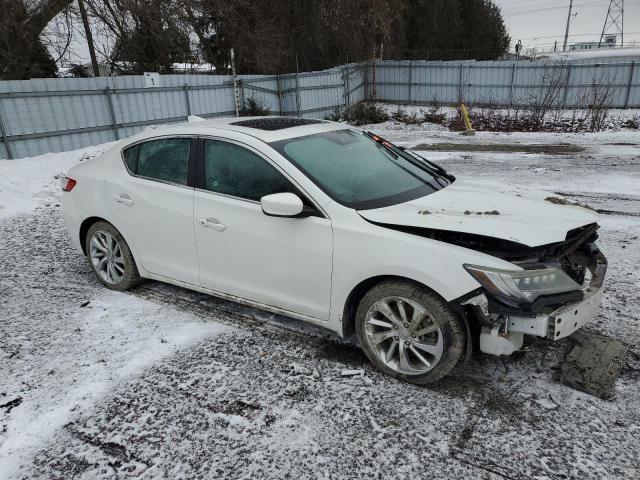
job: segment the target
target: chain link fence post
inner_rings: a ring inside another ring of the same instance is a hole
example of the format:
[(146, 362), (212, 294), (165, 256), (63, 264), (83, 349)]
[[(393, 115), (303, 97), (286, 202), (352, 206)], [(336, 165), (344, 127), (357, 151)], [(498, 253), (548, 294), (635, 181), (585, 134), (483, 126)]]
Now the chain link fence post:
[(562, 108), (563, 110), (567, 108), (568, 91), (570, 87), (570, 83), (572, 64), (568, 62), (567, 67), (567, 73), (566, 80), (564, 88), (563, 101)]
[(2, 103), (0, 98), (0, 134), (6, 150), (8, 159), (12, 160), (14, 158), (11, 146), (10, 146), (6, 129), (4, 121), (4, 116), (2, 108)]
[(104, 91), (107, 98), (109, 110), (110, 113), (112, 126), (116, 140), (120, 139), (119, 131), (112, 99), (111, 93), (111, 89), (107, 86)]
[(512, 69), (510, 90), (509, 99), (509, 104), (508, 108), (509, 110), (512, 108), (513, 104), (514, 90), (515, 82), (515, 78), (517, 66), (517, 61), (513, 63)]
[(458, 91), (459, 89), (458, 96), (458, 104), (460, 104), (464, 103), (465, 99), (463, 97), (463, 65), (464, 64), (460, 63), (459, 68), (459, 80)]
[(282, 96), (281, 79), (279, 73), (276, 77), (277, 88), (278, 104), (279, 114), (281, 117), (283, 113), (282, 104)]
[(636, 63), (636, 61), (632, 61), (631, 65), (630, 70), (629, 78), (627, 86), (625, 100), (623, 109), (624, 108), (628, 108), (630, 97), (632, 86), (632, 80), (633, 80)]
[(185, 104), (187, 116), (191, 116), (191, 107), (189, 93), (189, 85), (185, 83), (184, 85), (185, 99)]
[(349, 74), (348, 65), (344, 65), (342, 69), (343, 85), (344, 92), (343, 96), (344, 100), (344, 106), (346, 110), (349, 106)]
[(409, 60), (408, 82), (408, 102), (410, 105), (413, 104), (413, 94), (412, 90), (413, 84), (413, 61)]
[(297, 116), (300, 117), (301, 113), (300, 91), (299, 80), (299, 74), (296, 70), (295, 78), (296, 94), (296, 102)]

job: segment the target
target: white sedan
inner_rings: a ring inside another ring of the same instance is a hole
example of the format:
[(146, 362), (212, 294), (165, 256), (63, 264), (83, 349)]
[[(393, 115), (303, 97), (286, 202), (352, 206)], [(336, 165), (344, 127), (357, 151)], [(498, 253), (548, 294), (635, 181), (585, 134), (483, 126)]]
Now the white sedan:
[(146, 131), (119, 143), (101, 156), (73, 167), (63, 179), (64, 218), (75, 246), (88, 258), (98, 278), (108, 289), (125, 290), (149, 278), (216, 295), (323, 326), (345, 337), (354, 333), (368, 358), (385, 373), (414, 383), (429, 383), (444, 377), (474, 346), (487, 353), (506, 356), (522, 347), (524, 335), (561, 339), (592, 320), (600, 304), (607, 262), (596, 245), (596, 213), (534, 192), (471, 178), (456, 178), (426, 159), (370, 133), (332, 122), (284, 117), (265, 117), (194, 122)]

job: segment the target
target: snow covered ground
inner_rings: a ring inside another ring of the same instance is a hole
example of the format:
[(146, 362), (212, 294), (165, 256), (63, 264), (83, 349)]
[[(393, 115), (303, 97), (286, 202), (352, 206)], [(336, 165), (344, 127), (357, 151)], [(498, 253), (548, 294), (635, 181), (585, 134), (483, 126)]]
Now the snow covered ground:
[[(478, 354), (436, 386), (420, 387), (396, 382), (375, 371), (357, 348), (301, 323), (175, 287), (149, 282), (132, 292), (115, 293), (100, 287), (84, 260), (71, 247), (64, 232), (54, 174), (108, 146), (0, 163), (0, 478), (414, 478), (561, 479), (640, 478), (640, 226), (640, 133), (626, 132), (574, 135), (481, 133), (471, 139), (427, 125), (409, 126), (387, 122), (368, 129), (408, 147), (426, 144), (424, 154), (458, 175), (482, 176), (542, 188), (591, 205), (602, 212), (601, 245), (610, 262), (608, 284), (600, 314), (590, 328), (630, 343), (632, 347), (613, 402), (601, 400), (558, 384), (552, 377), (570, 342), (536, 342), (522, 355), (501, 359)], [(526, 153), (524, 146), (564, 145), (577, 147), (578, 153), (563, 153), (563, 146), (546, 153)], [(344, 369), (362, 369), (362, 375), (342, 377)], [(508, 145), (507, 151), (492, 151), (491, 145)]]

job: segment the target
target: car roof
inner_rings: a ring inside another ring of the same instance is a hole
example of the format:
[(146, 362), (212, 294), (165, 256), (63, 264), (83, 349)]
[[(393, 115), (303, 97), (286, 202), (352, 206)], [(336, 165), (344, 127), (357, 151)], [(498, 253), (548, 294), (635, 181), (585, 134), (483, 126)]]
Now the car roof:
[(248, 134), (267, 143), (319, 133), (345, 129), (351, 127), (341, 123), (312, 119), (306, 119), (295, 117), (263, 116), (261, 117), (232, 117), (226, 118), (204, 119), (197, 117), (189, 117), (189, 122), (176, 125), (146, 128), (141, 134), (135, 136), (139, 139), (163, 135), (205, 135), (214, 133), (219, 134), (219, 130), (225, 130)]

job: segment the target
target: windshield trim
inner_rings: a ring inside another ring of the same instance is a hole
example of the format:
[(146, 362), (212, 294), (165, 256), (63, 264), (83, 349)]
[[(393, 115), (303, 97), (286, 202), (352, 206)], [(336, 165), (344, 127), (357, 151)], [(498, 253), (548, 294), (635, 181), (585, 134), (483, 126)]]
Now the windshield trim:
[[(319, 136), (325, 132), (321, 132), (302, 136), (284, 139), (269, 143), (269, 145), (273, 148), (289, 162), (301, 172), (315, 185), (334, 201), (346, 207), (356, 210), (367, 210), (386, 207), (403, 203), (434, 193), (446, 187), (442, 186), (434, 191), (433, 185), (428, 183), (412, 189), (392, 195), (373, 199), (353, 202), (348, 202), (338, 198), (303, 167), (285, 152), (285, 146), (291, 142), (305, 138)], [(335, 130), (335, 132), (355, 132), (363, 135), (376, 143), (366, 132), (350, 128)], [(436, 179), (436, 177), (433, 171), (421, 165), (413, 164)], [(406, 153), (398, 151), (393, 153), (399, 154), (407, 161)]]

